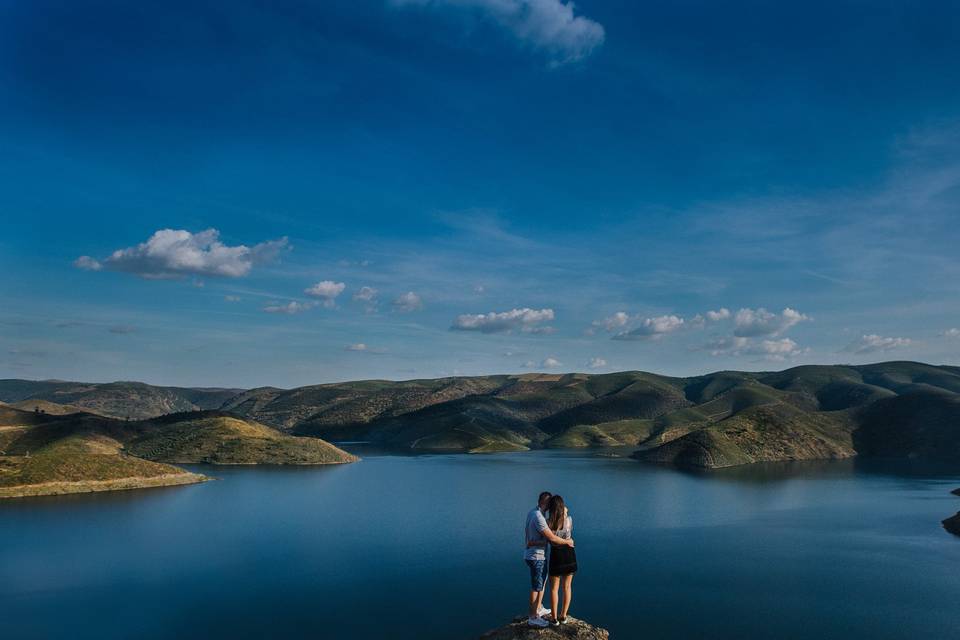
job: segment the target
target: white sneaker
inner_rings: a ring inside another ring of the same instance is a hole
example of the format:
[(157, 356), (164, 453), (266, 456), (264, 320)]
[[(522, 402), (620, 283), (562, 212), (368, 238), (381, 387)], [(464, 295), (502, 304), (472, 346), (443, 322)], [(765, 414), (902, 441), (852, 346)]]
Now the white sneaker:
[(542, 618), (538, 617), (536, 618), (528, 618), (527, 624), (533, 627), (544, 628), (550, 624)]
[(537, 610), (537, 615), (541, 618), (551, 614), (552, 610), (542, 606)]

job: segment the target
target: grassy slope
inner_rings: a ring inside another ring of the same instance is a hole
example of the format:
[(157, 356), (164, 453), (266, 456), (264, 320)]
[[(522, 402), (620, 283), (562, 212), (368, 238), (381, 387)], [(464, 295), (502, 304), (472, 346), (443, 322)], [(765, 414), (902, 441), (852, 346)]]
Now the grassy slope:
[[(960, 440), (953, 416), (957, 406), (949, 401), (960, 389), (960, 369), (907, 362), (893, 362), (862, 366), (802, 366), (779, 372), (751, 373), (728, 371), (690, 378), (672, 378), (643, 373), (500, 376), (391, 383), (368, 381), (258, 394), (255, 413), (294, 431), (334, 439), (360, 439), (403, 448), (478, 452), (543, 447), (638, 446), (638, 458), (691, 466), (714, 467), (768, 460), (844, 457), (857, 454), (941, 456)], [(898, 410), (896, 424), (907, 427), (894, 438), (895, 429), (884, 418), (892, 407)], [(308, 407), (298, 404), (308, 397)]]
[(87, 414), (56, 416), (21, 411), (0, 405), (0, 497), (11, 497), (136, 488), (198, 482), (206, 478), (165, 463), (203, 462), (225, 464), (326, 464), (355, 461), (355, 457), (319, 439), (292, 437), (255, 422), (216, 412), (191, 412), (148, 421), (124, 421)]
[[(145, 460), (124, 454), (120, 442), (105, 435), (84, 432), (54, 440), (19, 455), (0, 456), (0, 498), (139, 488), (200, 482), (206, 479), (203, 475), (191, 473), (170, 465)], [(28, 427), (27, 431), (41, 427)]]
[(86, 408), (75, 405), (57, 403), (41, 399), (34, 399), (32, 400), (24, 400), (17, 402), (11, 403), (7, 406), (25, 411), (31, 411), (35, 412), (38, 410), (46, 414), (53, 415), (65, 415), (84, 412), (91, 413), (97, 413)]
[[(602, 374), (529, 374), (393, 382), (377, 380), (319, 385), (289, 390), (262, 388), (239, 393), (224, 404), (227, 409), (288, 433), (334, 440), (369, 440), (380, 444), (418, 450), (485, 452), (545, 447), (637, 446), (639, 459), (685, 465), (711, 467), (770, 460), (841, 457), (855, 454), (942, 457), (960, 456), (960, 368), (908, 362), (891, 362), (861, 366), (802, 366), (778, 372), (721, 372), (689, 378), (673, 378), (641, 372)], [(155, 450), (170, 459), (222, 461), (277, 459), (303, 451), (304, 443), (248, 434), (241, 438), (235, 425), (203, 422), (136, 443), (145, 452)]]
[(199, 414), (187, 414), (149, 421), (136, 425), (136, 435), (126, 442), (126, 450), (132, 454), (146, 459), (177, 463), (249, 464), (325, 464), (351, 462), (358, 458), (318, 438), (296, 437), (284, 434), (259, 423), (216, 412), (204, 412)]
[(117, 382), (100, 384), (59, 381), (34, 381), (5, 379), (0, 381), (0, 400), (10, 403), (37, 401), (47, 401), (63, 405), (72, 405), (88, 412), (121, 418), (143, 419), (174, 412), (218, 408), (241, 390), (234, 389), (159, 387), (137, 382)]

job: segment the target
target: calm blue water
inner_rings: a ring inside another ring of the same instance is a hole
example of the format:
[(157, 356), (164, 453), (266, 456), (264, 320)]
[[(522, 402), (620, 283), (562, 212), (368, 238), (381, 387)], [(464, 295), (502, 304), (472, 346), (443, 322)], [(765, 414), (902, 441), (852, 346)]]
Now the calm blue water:
[(956, 637), (960, 620), (960, 540), (942, 531), (939, 520), (960, 510), (960, 499), (948, 493), (960, 484), (960, 472), (846, 461), (772, 466), (697, 475), (584, 453), (534, 452), (484, 456), (384, 456), (368, 453), (359, 464), (322, 468), (200, 468), (222, 479), (197, 486), (0, 502), (0, 626), (4, 638), (419, 638), (471, 638), (523, 611), (528, 581), (521, 558), (523, 517), (543, 488), (563, 494), (574, 515), (579, 567), (571, 613), (611, 629), (614, 638), (871, 638)]

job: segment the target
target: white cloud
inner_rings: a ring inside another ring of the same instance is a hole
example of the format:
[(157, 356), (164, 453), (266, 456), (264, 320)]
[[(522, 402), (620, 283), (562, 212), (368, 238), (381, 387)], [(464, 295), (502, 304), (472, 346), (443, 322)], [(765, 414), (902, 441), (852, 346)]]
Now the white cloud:
[(386, 349), (371, 346), (364, 343), (356, 343), (347, 345), (344, 349), (347, 351), (368, 353), (372, 354), (381, 354), (386, 353)]
[(76, 259), (73, 264), (77, 268), (84, 270), (95, 271), (102, 271), (103, 265), (98, 261), (89, 256), (84, 255)]
[(960, 328), (950, 328), (941, 333), (941, 337), (952, 338), (960, 338)]
[(684, 326), (684, 319), (675, 315), (665, 315), (656, 317), (644, 319), (638, 328), (616, 334), (612, 339), (621, 340), (656, 340), (661, 338), (665, 335), (676, 331), (680, 329)]
[(809, 317), (788, 307), (779, 314), (774, 314), (761, 307), (755, 310), (747, 308), (742, 308), (734, 315), (734, 335), (740, 337), (777, 336), (800, 322), (809, 320)]
[(623, 327), (627, 325), (630, 320), (630, 315), (623, 311), (618, 311), (612, 315), (602, 319), (598, 320), (592, 322), (593, 327), (600, 328), (610, 332)]
[(545, 358), (538, 363), (531, 360), (524, 363), (522, 366), (529, 369), (540, 368), (556, 368), (562, 366), (562, 363), (556, 358), (551, 356)]
[(597, 369), (606, 367), (608, 363), (605, 359), (598, 357), (593, 357), (588, 360), (587, 364), (588, 368)]
[(316, 306), (316, 303), (310, 302), (303, 303), (295, 301), (292, 301), (286, 304), (282, 304), (270, 305), (263, 308), (263, 311), (270, 313), (294, 315), (309, 310)]
[(765, 360), (776, 361), (783, 361), (807, 353), (809, 349), (801, 348), (799, 344), (792, 339), (784, 338), (777, 340), (764, 339), (759, 342), (753, 342), (749, 338), (736, 336), (721, 336), (710, 341), (702, 348), (714, 356), (759, 356)]
[(561, 0), (392, 0), (393, 4), (399, 6), (415, 5), (429, 7), (456, 7), (475, 11), (508, 31), (520, 41), (549, 54), (554, 65), (577, 61), (587, 56), (605, 41), (605, 31), (602, 25), (586, 17), (575, 15), (573, 2)]
[(219, 232), (215, 229), (209, 229), (195, 234), (185, 230), (162, 229), (157, 231), (146, 241), (135, 246), (117, 250), (101, 262), (88, 256), (81, 256), (73, 264), (80, 269), (97, 271), (105, 269), (130, 273), (149, 279), (169, 279), (189, 276), (236, 277), (246, 276), (253, 266), (270, 262), (276, 259), (280, 253), (289, 247), (287, 237), (258, 244), (251, 247), (244, 245), (228, 246), (219, 241)]
[(706, 316), (708, 320), (715, 322), (727, 319), (731, 317), (731, 313), (729, 309), (723, 307), (715, 311), (711, 310), (706, 312)]
[(345, 284), (341, 282), (339, 283), (329, 280), (323, 280), (304, 290), (306, 295), (320, 299), (324, 307), (331, 308), (335, 306), (335, 299), (345, 290)]
[(402, 312), (410, 312), (422, 309), (423, 305), (421, 297), (412, 291), (409, 291), (397, 297), (392, 304), (395, 310)]
[(748, 345), (749, 341), (747, 338), (732, 336), (724, 336), (710, 340), (703, 348), (713, 356), (739, 355), (744, 348)]
[(523, 308), (502, 312), (492, 312), (485, 314), (463, 314), (458, 316), (451, 325), (451, 329), (465, 331), (478, 331), (482, 333), (499, 333), (517, 330), (528, 333), (547, 333), (552, 332), (552, 328), (541, 324), (554, 320), (555, 315), (553, 309), (544, 309), (536, 310), (528, 308)]
[(843, 349), (843, 351), (862, 354), (880, 351), (886, 351), (909, 346), (913, 343), (912, 339), (900, 337), (886, 337), (875, 334), (866, 334)]
[(379, 291), (373, 287), (367, 286), (362, 286), (358, 292), (353, 295), (353, 300), (357, 302), (361, 302), (365, 304), (365, 313), (375, 313), (378, 309), (379, 301), (378, 299)]
[(227, 302), (237, 302), (241, 301), (242, 298), (240, 296), (232, 295), (225, 295), (223, 299)]
[(797, 343), (791, 339), (787, 338), (783, 338), (779, 340), (764, 340), (748, 349), (747, 353), (763, 356), (765, 359), (773, 361), (782, 361), (806, 353), (807, 349), (801, 349)]
[(369, 286), (362, 286), (358, 292), (353, 295), (353, 300), (357, 301), (372, 302), (377, 298), (378, 290)]

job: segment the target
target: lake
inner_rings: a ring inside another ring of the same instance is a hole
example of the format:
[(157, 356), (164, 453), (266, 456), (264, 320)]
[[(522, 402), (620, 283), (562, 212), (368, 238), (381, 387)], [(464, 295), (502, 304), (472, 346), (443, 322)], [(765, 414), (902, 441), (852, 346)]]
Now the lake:
[(524, 517), (542, 489), (562, 494), (573, 514), (580, 571), (574, 582), (573, 615), (610, 629), (613, 638), (819, 638), (892, 638), (951, 637), (957, 633), (960, 596), (960, 540), (941, 529), (940, 520), (960, 510), (960, 499), (948, 492), (960, 485), (960, 469), (849, 460), (769, 465), (693, 474), (580, 451), (542, 451), (519, 454), (398, 456), (355, 448), (365, 458), (358, 464), (316, 468), (191, 467), (220, 479), (195, 486), (0, 502), (0, 615), (4, 638), (364, 638), (470, 639), (524, 611), (528, 578), (522, 559)]

